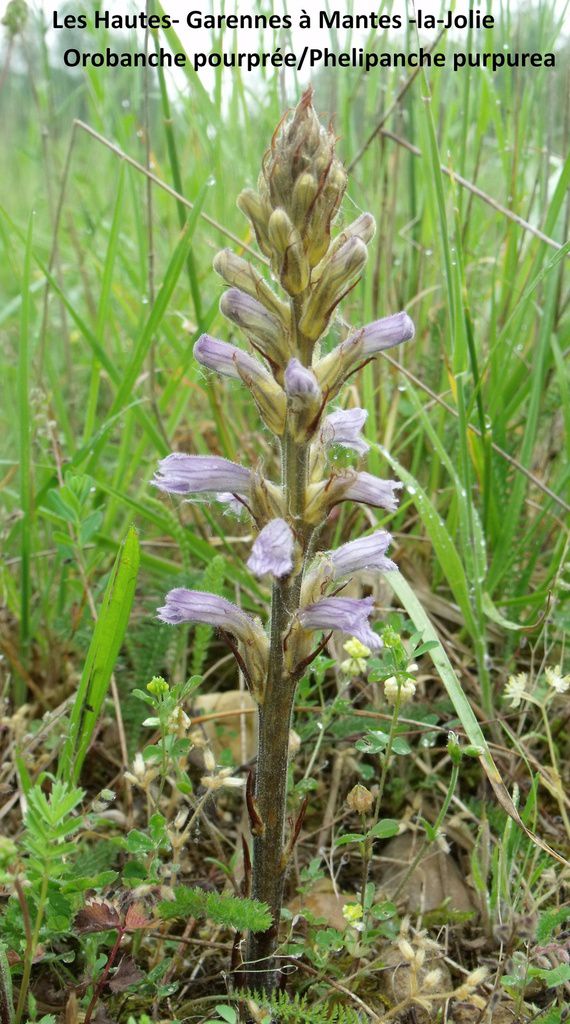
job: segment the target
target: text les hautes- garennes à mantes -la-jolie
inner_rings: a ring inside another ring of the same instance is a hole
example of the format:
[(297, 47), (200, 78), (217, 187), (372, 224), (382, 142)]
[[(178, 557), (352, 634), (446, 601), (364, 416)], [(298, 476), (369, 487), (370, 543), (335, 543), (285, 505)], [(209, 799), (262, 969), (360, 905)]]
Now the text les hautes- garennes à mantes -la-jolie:
[[(189, 28), (222, 29), (255, 28), (286, 29), (294, 27), (292, 15), (230, 14), (204, 14), (198, 10), (189, 10), (184, 19), (166, 15), (149, 15), (145, 12), (129, 14), (119, 14), (95, 10), (91, 16), (91, 27), (96, 28), (121, 30), (130, 29), (167, 29), (184, 21)], [(312, 15), (303, 10), (298, 19), (298, 28), (371, 29), (402, 29), (405, 20), (403, 16), (396, 14), (347, 14), (336, 11), (320, 11)], [(488, 29), (494, 26), (494, 17), (477, 9), (471, 9), (463, 15), (448, 10), (443, 17), (423, 13), (419, 8), (414, 18), (407, 19), (410, 25), (416, 25), (418, 29), (454, 28), (459, 29)], [(52, 27), (56, 29), (84, 29), (88, 27), (88, 15), (61, 14), (55, 9), (52, 16)]]

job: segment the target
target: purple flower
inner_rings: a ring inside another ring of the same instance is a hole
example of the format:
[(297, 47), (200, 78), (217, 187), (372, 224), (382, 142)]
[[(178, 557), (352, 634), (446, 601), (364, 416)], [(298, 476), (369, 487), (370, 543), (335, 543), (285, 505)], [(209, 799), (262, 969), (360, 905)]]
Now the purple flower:
[(328, 393), (330, 398), (337, 393), (346, 378), (360, 362), (376, 354), (413, 338), (414, 334), (414, 325), (408, 314), (403, 311), (375, 321), (350, 336), (320, 360), (314, 369), (321, 388)]
[(382, 646), (382, 642), (379, 636), (372, 631), (368, 620), (374, 606), (374, 598), (355, 599), (336, 597), (329, 597), (299, 609), (298, 617), (303, 629), (339, 630), (358, 639), (371, 650), (379, 650)]
[(237, 379), (243, 378), (244, 374), (253, 377), (269, 377), (268, 373), (257, 360), (237, 347), (225, 342), (216, 339), (204, 333), (195, 344), (193, 352), (195, 358), (203, 365), (223, 375)]
[(311, 370), (303, 366), (297, 358), (293, 358), (288, 362), (284, 376), (285, 389), (288, 396), (319, 396), (319, 391), (318, 384), (314, 374)]
[(342, 495), (343, 500), (352, 500), (383, 508), (389, 511), (396, 511), (398, 500), (394, 492), (402, 487), (402, 483), (391, 480), (384, 480), (366, 472), (359, 472)]
[(361, 432), (368, 415), (368, 411), (360, 408), (353, 408), (348, 410), (336, 410), (329, 414), (324, 421), (321, 431), (321, 440), (324, 445), (338, 444), (354, 450), (362, 455), (366, 454), (370, 446), (361, 436)]
[(396, 564), (384, 555), (392, 540), (389, 533), (383, 530), (378, 530), (366, 537), (359, 538), (343, 545), (337, 549), (327, 552), (325, 556), (332, 562), (335, 579), (361, 569), (376, 569), (384, 572), (398, 569)]
[(284, 331), (283, 325), (279, 319), (268, 312), (264, 306), (257, 300), (236, 288), (232, 288), (223, 294), (220, 303), (220, 308), (223, 314), (248, 334), (252, 335), (256, 340), (265, 356), (279, 365), (283, 365)]
[[(362, 355), (367, 357), (406, 341), (413, 339), (415, 332), (413, 321), (404, 310), (395, 314), (377, 320), (364, 327), (362, 331), (358, 333), (353, 337), (363, 339)], [(350, 338), (346, 344), (350, 344), (354, 339)]]
[(158, 470), (151, 483), (163, 491), (181, 494), (189, 493), (230, 491), (232, 493), (248, 493), (251, 483), (251, 471), (222, 457), (191, 455), (180, 453), (173, 453), (160, 461)]
[(165, 605), (157, 610), (159, 620), (168, 624), (175, 625), (185, 622), (190, 622), (210, 625), (227, 631), (246, 644), (250, 644), (255, 639), (265, 635), (261, 625), (236, 605), (222, 597), (206, 592), (191, 590), (184, 588), (177, 588), (167, 592)]
[(253, 545), (247, 564), (253, 574), (260, 577), (268, 573), (279, 579), (289, 574), (293, 568), (293, 553), (294, 539), (292, 531), (286, 521), (279, 517), (270, 521), (260, 532)]

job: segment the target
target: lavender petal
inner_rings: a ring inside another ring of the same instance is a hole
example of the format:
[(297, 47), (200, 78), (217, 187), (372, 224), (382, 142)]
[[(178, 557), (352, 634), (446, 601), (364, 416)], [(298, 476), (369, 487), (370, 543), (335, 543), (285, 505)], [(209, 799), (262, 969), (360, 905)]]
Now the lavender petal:
[(313, 372), (309, 369), (303, 366), (298, 359), (292, 358), (287, 365), (284, 376), (285, 389), (288, 396), (319, 395), (319, 389), (317, 381)]
[(368, 451), (370, 446), (361, 436), (361, 432), (368, 415), (368, 411), (360, 408), (354, 408), (347, 410), (335, 410), (327, 416), (321, 429), (321, 440), (324, 445), (338, 444), (351, 449), (363, 455)]
[(209, 625), (224, 629), (245, 643), (251, 642), (252, 638), (263, 633), (261, 626), (251, 617), (231, 602), (222, 597), (206, 592), (190, 590), (185, 588), (175, 588), (167, 593), (164, 605), (157, 610), (159, 620), (165, 623), (175, 625), (184, 622), (190, 622)]
[(389, 533), (383, 530), (378, 530), (368, 536), (349, 542), (332, 551), (326, 552), (325, 556), (333, 563), (334, 579), (362, 569), (376, 569), (383, 572), (397, 570), (397, 565), (384, 554), (391, 543), (392, 539)]
[(299, 609), (298, 617), (302, 627), (306, 629), (339, 630), (358, 639), (371, 650), (379, 650), (382, 646), (382, 642), (379, 636), (371, 630), (368, 619), (374, 608), (374, 598), (354, 599), (350, 598), (330, 597)]
[(279, 579), (289, 574), (293, 568), (293, 555), (294, 537), (289, 525), (281, 517), (270, 521), (260, 532), (253, 545), (247, 564), (253, 574), (260, 577), (268, 573)]
[(248, 493), (251, 483), (251, 471), (222, 457), (190, 455), (182, 453), (174, 453), (161, 460), (152, 484), (163, 491), (177, 494), (208, 492)]
[(355, 478), (345, 491), (343, 495), (343, 500), (352, 500), (383, 508), (389, 511), (396, 511), (398, 504), (398, 500), (394, 492), (402, 487), (402, 483), (391, 480), (384, 480), (366, 472), (361, 472), (356, 474)]

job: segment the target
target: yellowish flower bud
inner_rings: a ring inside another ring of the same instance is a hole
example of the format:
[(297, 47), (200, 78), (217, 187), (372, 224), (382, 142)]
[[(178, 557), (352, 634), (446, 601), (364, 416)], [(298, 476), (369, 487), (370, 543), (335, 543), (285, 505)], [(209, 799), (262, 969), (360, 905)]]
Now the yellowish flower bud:
[(293, 190), (291, 208), (291, 212), (293, 223), (304, 236), (307, 220), (314, 202), (318, 189), (318, 185), (314, 176), (308, 172), (300, 176), (295, 183)]
[(270, 257), (272, 253), (267, 231), (267, 226), (271, 210), (268, 204), (262, 200), (258, 193), (251, 189), (244, 189), (237, 198), (237, 205), (240, 210), (250, 221), (254, 230), (258, 246), (265, 255)]
[(367, 247), (361, 239), (354, 237), (348, 239), (327, 262), (323, 269), (317, 286), (312, 290), (300, 323), (302, 333), (311, 340), (316, 341), (325, 331), (336, 307), (348, 289), (354, 282), (366, 262), (367, 256)]
[(310, 269), (304, 251), (301, 235), (292, 222), (285, 210), (278, 208), (272, 214), (268, 225), (269, 236), (273, 249), (273, 261), (283, 287), (290, 295), (296, 295), (304, 291), (309, 282)]
[(214, 270), (230, 285), (234, 286), (260, 302), (268, 312), (281, 321), (286, 331), (290, 328), (290, 311), (288, 305), (277, 297), (260, 273), (245, 260), (229, 249), (224, 249), (215, 256), (213, 263)]

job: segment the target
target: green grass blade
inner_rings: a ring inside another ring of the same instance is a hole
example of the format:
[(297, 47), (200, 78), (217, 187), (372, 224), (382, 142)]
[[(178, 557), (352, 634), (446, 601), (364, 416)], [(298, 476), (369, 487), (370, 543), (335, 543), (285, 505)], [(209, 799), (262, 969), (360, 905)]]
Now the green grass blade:
[[(31, 589), (32, 503), (31, 459), (31, 430), (29, 388), (30, 358), (30, 311), (31, 307), (30, 284), (32, 253), (32, 218), (30, 216), (25, 248), (22, 287), (22, 299), (20, 315), (20, 339), (18, 373), (18, 396), (20, 431), (19, 439), (20, 457), (20, 502), (22, 518), (20, 525), (21, 545), (20, 549), (21, 561), (20, 639), (21, 655), (24, 665), (27, 663), (30, 643)], [(14, 688), (14, 698), (17, 705), (25, 702), (26, 692), (25, 680), (16, 677)]]
[(478, 635), (478, 627), (473, 614), (470, 601), (468, 583), (463, 564), (445, 524), (424, 490), (413, 476), (386, 450), (381, 449), (383, 454), (408, 489), (408, 493), (416, 507), (432, 544), (440, 565), (453, 595), (464, 617), (466, 628), (475, 640)]
[(79, 686), (70, 717), (68, 737), (61, 754), (58, 767), (58, 777), (74, 784), (78, 779), (109, 684), (119, 651), (127, 628), (134, 595), (140, 560), (138, 536), (135, 529), (130, 527), (122, 547), (118, 553), (104, 597), (100, 615), (96, 623)]
[(447, 692), (467, 737), (472, 744), (480, 749), (480, 762), (499, 802), (511, 819), (515, 821), (536, 844), (561, 863), (568, 864), (565, 859), (528, 828), (522, 820), (502, 780), (484, 735), (438, 636), (428, 616), (409, 583), (399, 572), (386, 573), (384, 578), (398, 598), (425, 642), (434, 642), (438, 645), (429, 651), (429, 655)]

